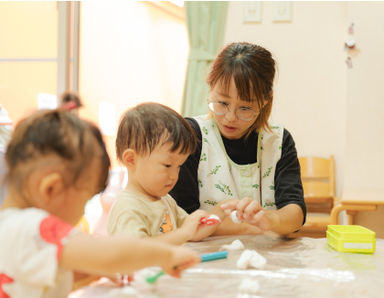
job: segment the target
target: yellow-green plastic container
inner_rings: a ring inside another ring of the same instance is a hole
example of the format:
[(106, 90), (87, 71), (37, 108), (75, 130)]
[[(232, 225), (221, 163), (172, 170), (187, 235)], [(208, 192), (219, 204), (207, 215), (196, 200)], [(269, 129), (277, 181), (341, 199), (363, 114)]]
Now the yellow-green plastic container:
[(328, 225), (326, 235), (327, 239), (327, 243), (336, 250), (341, 252), (364, 253), (374, 253), (376, 244), (375, 236), (375, 232), (359, 225)]

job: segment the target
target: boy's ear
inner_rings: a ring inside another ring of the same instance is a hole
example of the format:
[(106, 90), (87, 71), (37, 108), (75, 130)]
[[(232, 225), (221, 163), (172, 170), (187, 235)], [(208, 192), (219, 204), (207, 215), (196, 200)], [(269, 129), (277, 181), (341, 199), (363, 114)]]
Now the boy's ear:
[(129, 148), (125, 150), (122, 155), (122, 160), (123, 164), (127, 167), (131, 167), (135, 166), (136, 158), (136, 152), (132, 149)]
[(42, 178), (39, 184), (39, 192), (45, 203), (48, 203), (60, 193), (63, 189), (64, 184), (63, 181), (61, 174), (57, 172), (52, 172)]

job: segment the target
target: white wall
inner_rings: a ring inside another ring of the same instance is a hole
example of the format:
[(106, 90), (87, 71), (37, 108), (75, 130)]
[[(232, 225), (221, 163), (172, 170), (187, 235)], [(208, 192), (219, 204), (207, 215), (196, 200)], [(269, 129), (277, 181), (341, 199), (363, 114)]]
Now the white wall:
[[(352, 57), (354, 67), (347, 74), (347, 116), (346, 147), (345, 189), (362, 188), (384, 193), (384, 137), (384, 61), (383, 57), (384, 47), (384, 37), (383, 33), (384, 23), (384, 2), (372, 2), (368, 4), (360, 2), (351, 2), (348, 6), (348, 14), (349, 22), (354, 22), (357, 50)], [(384, 206), (380, 206), (376, 212), (358, 212), (355, 223), (371, 228), (376, 232), (376, 237), (384, 237), (383, 219), (384, 215)]]
[(272, 113), (272, 121), (283, 124), (291, 133), (294, 137), (299, 155), (335, 156), (336, 166), (337, 193), (339, 193), (343, 183), (343, 172), (345, 159), (346, 111), (346, 86), (347, 82), (345, 61), (346, 55), (343, 46), (347, 33), (347, 2), (291, 2), (291, 21), (282, 23), (273, 22), (273, 18), (275, 6), (275, 2), (262, 2), (261, 23), (243, 23), (243, 2), (230, 2), (228, 12), (225, 39), (225, 43), (236, 41), (246, 41), (262, 45), (272, 52), (277, 62), (278, 72), (276, 78), (274, 92), (274, 107)]
[(346, 154), (345, 187), (350, 188), (360, 187), (365, 188), (380, 188), (384, 191), (384, 107), (384, 30), (384, 2), (361, 3), (352, 1), (348, 6), (348, 17), (350, 22), (354, 22), (356, 43), (358, 51), (352, 57), (354, 67), (347, 72), (347, 83), (348, 87), (347, 98), (347, 120), (346, 141)]
[[(185, 23), (185, 19), (171, 14), (148, 2), (138, 1), (118, 1), (111, 3), (104, 1), (82, 1), (81, 6), (81, 36), (80, 93), (85, 103), (85, 108), (81, 110), (81, 115), (97, 122), (99, 118), (99, 104), (105, 102), (115, 107), (115, 119), (108, 117), (107, 122), (117, 125), (123, 112), (136, 104), (147, 101), (159, 102), (167, 105), (180, 112), (181, 108), (182, 95), (189, 48)], [(116, 165), (115, 152), (115, 135), (110, 135), (105, 138), (113, 164)]]
[[(336, 190), (339, 197), (344, 190), (363, 189), (376, 189), (384, 193), (383, 173), (384, 165), (384, 61), (383, 57), (384, 47), (384, 2), (291, 2), (292, 17), (290, 22), (280, 23), (273, 22), (275, 2), (262, 2), (262, 23), (247, 24), (243, 23), (243, 2), (230, 2), (226, 26), (225, 42), (240, 41), (249, 41), (266, 47), (273, 53), (277, 61), (279, 69), (275, 84), (275, 103), (271, 120), (284, 124), (294, 137), (299, 155), (315, 155), (326, 156), (334, 153), (336, 164)], [(357, 222), (375, 229), (380, 235), (384, 235), (379, 219), (384, 215), (382, 208), (377, 213), (362, 212), (357, 218)], [(344, 49), (344, 42), (351, 38), (355, 39), (357, 43), (356, 50), (348, 51)], [(353, 67), (349, 69), (345, 63), (347, 56), (351, 56)], [(354, 22), (354, 35), (348, 34), (348, 26)]]

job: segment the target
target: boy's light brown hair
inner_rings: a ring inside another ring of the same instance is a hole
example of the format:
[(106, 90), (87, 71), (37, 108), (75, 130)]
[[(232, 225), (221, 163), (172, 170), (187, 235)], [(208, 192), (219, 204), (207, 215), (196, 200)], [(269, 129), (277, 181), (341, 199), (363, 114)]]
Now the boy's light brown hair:
[(121, 118), (117, 134), (116, 143), (116, 151), (117, 157), (121, 162), (124, 151), (129, 148), (134, 150), (141, 155), (146, 155), (151, 153), (157, 146), (169, 143), (172, 143), (171, 152), (178, 151), (183, 154), (190, 154), (196, 150), (197, 142), (197, 138), (193, 129), (189, 124), (182, 116), (172, 109), (164, 105), (156, 103), (144, 103), (136, 106), (125, 112)]

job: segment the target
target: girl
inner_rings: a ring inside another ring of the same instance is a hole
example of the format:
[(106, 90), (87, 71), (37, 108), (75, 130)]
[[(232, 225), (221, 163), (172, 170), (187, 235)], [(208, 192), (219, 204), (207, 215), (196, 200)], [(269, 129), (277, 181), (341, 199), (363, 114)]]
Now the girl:
[(199, 208), (209, 210), (223, 200), (230, 198), (245, 198), (239, 202), (233, 202), (221, 206), (228, 211), (237, 209), (237, 218), (247, 223), (235, 224), (227, 218), (215, 233), (258, 233), (270, 230), (282, 234), (287, 234), (296, 230), (304, 223), (306, 212), (300, 175), (300, 168), (293, 139), (289, 132), (281, 126), (268, 123), (272, 107), (273, 97), (273, 83), (275, 72), (275, 62), (268, 50), (256, 45), (244, 42), (230, 44), (224, 48), (214, 61), (207, 81), (210, 87), (210, 92), (208, 100), (209, 115), (187, 119), (195, 130), (201, 142), (197, 149), (188, 159), (181, 169), (178, 183), (171, 193), (179, 205), (189, 213)]
[(66, 297), (72, 288), (73, 271), (99, 275), (126, 274), (146, 266), (159, 265), (169, 274), (178, 277), (182, 270), (198, 262), (199, 258), (197, 254), (184, 248), (180, 248), (149, 240), (132, 239), (124, 237), (98, 238), (80, 232), (73, 228), (83, 214), (86, 201), (104, 189), (107, 181), (110, 161), (99, 131), (95, 126), (66, 111), (52, 110), (54, 111), (41, 111), (21, 121), (17, 126), (8, 145), (5, 157), (8, 169), (6, 176), (9, 191), (0, 211), (0, 297)]

